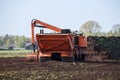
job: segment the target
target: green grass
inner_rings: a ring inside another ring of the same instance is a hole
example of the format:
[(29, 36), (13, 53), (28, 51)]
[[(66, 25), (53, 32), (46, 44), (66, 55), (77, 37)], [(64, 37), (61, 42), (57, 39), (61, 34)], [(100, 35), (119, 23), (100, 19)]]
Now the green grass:
[(0, 50), (0, 57), (27, 57), (25, 56), (33, 51), (31, 50)]
[(0, 53), (18, 53), (16, 52), (21, 53), (23, 53), (21, 52), (25, 53), (33, 51), (31, 50), (0, 50)]

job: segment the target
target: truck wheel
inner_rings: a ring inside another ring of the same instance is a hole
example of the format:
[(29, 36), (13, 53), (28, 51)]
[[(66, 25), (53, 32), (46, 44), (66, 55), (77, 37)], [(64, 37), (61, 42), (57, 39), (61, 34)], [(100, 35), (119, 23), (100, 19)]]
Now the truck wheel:
[(73, 50), (73, 53), (74, 61), (77, 61), (77, 54), (75, 50)]
[(80, 54), (79, 52), (78, 57), (78, 61), (80, 62), (81, 61), (85, 61), (85, 54), (80, 53), (82, 54)]
[(81, 61), (85, 61), (85, 54), (81, 54)]
[(78, 60), (80, 63), (81, 59), (81, 54), (79, 52), (78, 56)]

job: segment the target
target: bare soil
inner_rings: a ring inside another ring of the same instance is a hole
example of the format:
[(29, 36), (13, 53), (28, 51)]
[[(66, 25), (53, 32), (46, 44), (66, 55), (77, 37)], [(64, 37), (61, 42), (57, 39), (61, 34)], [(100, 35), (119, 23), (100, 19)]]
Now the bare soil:
[(27, 62), (26, 63), (25, 58), (15, 57), (11, 57), (13, 58), (0, 58), (0, 80), (120, 80), (120, 63), (118, 62), (103, 62), (105, 63), (99, 62), (101, 63), (95, 62), (62, 62), (56, 61), (38, 62)]

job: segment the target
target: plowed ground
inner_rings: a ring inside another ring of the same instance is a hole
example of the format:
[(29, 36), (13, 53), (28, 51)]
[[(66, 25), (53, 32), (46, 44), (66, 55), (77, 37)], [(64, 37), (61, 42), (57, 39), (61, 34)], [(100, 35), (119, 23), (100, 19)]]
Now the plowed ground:
[(11, 57), (13, 58), (0, 58), (0, 80), (120, 80), (120, 63), (106, 63), (88, 62), (61, 62), (57, 61), (39, 62), (27, 62), (26, 63), (25, 58), (15, 57)]

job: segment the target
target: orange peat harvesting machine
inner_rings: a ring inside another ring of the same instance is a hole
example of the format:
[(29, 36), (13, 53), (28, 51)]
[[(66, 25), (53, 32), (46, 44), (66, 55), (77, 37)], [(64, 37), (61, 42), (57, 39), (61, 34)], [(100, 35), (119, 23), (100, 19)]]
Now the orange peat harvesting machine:
[[(67, 61), (81, 61), (85, 59), (84, 49), (85, 50), (87, 46), (87, 41), (86, 37), (81, 34), (77, 33), (78, 32), (71, 33), (70, 29), (61, 29), (57, 27), (53, 26), (38, 20), (34, 19), (33, 19), (31, 23), (32, 34), (32, 38), (33, 52), (27, 55), (26, 60), (29, 61), (45, 61), (50, 60)], [(37, 52), (35, 49), (34, 29), (36, 27), (43, 28), (47, 28), (56, 32), (57, 33), (44, 33), (43, 30), (40, 30), (40, 33), (36, 34), (36, 37), (38, 48)]]

